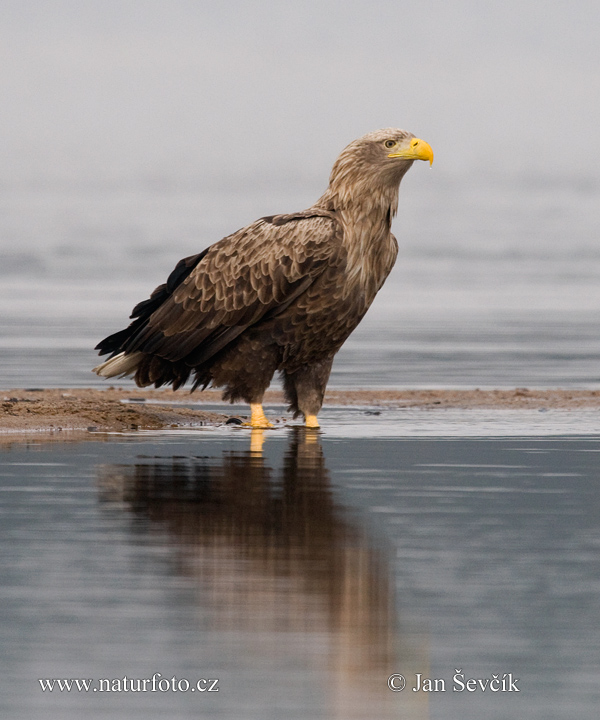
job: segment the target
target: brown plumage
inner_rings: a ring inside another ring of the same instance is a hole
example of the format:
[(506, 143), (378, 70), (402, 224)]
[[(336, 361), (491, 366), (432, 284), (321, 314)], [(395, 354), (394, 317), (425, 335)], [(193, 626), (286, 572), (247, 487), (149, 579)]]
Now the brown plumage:
[(335, 354), (361, 320), (394, 265), (398, 247), (390, 228), (397, 210), (399, 183), (415, 159), (434, 160), (430, 145), (401, 130), (388, 128), (366, 135), (347, 146), (334, 165), (327, 190), (311, 208), (301, 212), (262, 218), (195, 255), (180, 261), (166, 282), (133, 309), (131, 326), (101, 341), (96, 349), (112, 357), (94, 370), (104, 377), (133, 374), (138, 386), (171, 384), (177, 390), (193, 373), (193, 387), (224, 387), (223, 399), (251, 403), (253, 427), (268, 424), (259, 404), (276, 371), (281, 371), (286, 398), (295, 417), (302, 413), (308, 426), (318, 426), (316, 415), (320, 409)]

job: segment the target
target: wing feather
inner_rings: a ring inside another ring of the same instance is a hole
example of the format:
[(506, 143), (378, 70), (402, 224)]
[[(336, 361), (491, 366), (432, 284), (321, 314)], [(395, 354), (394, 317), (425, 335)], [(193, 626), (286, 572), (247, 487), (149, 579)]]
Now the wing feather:
[(120, 349), (127, 353), (140, 352), (153, 354), (173, 362), (184, 360), (187, 365), (193, 366), (207, 360), (234, 340), (247, 328), (266, 318), (275, 317), (305, 292), (326, 269), (345, 262), (341, 225), (332, 213), (313, 210), (309, 213), (264, 218), (213, 245), (202, 254), (189, 272), (187, 265), (178, 284), (173, 281), (169, 296), (161, 295), (162, 303), (143, 306), (149, 311), (144, 322), (134, 328)]

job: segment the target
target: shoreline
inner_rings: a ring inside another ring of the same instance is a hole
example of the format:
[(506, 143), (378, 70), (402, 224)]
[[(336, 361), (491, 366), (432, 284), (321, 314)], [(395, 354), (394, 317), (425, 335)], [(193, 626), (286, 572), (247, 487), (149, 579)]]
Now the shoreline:
[[(246, 419), (248, 408), (244, 403), (233, 405), (222, 403), (220, 390), (212, 390), (174, 393), (170, 389), (152, 390), (133, 388), (109, 387), (105, 389), (68, 388), (62, 389), (24, 389), (0, 390), (0, 435), (8, 435), (47, 432), (120, 432), (140, 429), (151, 430), (221, 424), (232, 418)], [(451, 408), (514, 409), (600, 409), (600, 390), (534, 389), (523, 388), (490, 390), (467, 389), (339, 390), (332, 388), (326, 394), (324, 406), (340, 406), (431, 409)], [(264, 405), (284, 405), (283, 392), (270, 389), (265, 396)], [(184, 405), (204, 403), (208, 405), (223, 404), (223, 412), (208, 411), (200, 407), (192, 409)]]

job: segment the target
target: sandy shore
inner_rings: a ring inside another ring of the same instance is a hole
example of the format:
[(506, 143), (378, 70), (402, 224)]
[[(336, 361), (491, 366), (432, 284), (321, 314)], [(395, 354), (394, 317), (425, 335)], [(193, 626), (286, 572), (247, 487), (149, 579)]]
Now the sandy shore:
[[(169, 390), (143, 390), (111, 387), (105, 390), (87, 389), (25, 389), (0, 391), (0, 434), (48, 431), (122, 431), (136, 429), (162, 429), (172, 427), (185, 427), (226, 422), (231, 417), (243, 418), (247, 412), (247, 405), (223, 405), (223, 412), (219, 413), (181, 407), (187, 403), (219, 403), (221, 397), (219, 391), (189, 392), (174, 393)], [(563, 409), (600, 408), (600, 391), (580, 390), (534, 390), (519, 388), (506, 390), (329, 390), (324, 403), (331, 406), (365, 406), (426, 408), (431, 407), (464, 408)], [(265, 404), (284, 404), (282, 393), (276, 391), (268, 391)]]

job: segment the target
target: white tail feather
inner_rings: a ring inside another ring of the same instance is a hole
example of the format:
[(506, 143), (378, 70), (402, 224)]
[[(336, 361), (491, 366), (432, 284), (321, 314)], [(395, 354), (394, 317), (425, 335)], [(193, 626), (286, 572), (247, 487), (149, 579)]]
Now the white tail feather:
[(144, 353), (138, 352), (130, 354), (121, 353), (92, 369), (97, 375), (108, 378), (118, 376), (122, 377), (133, 374)]

